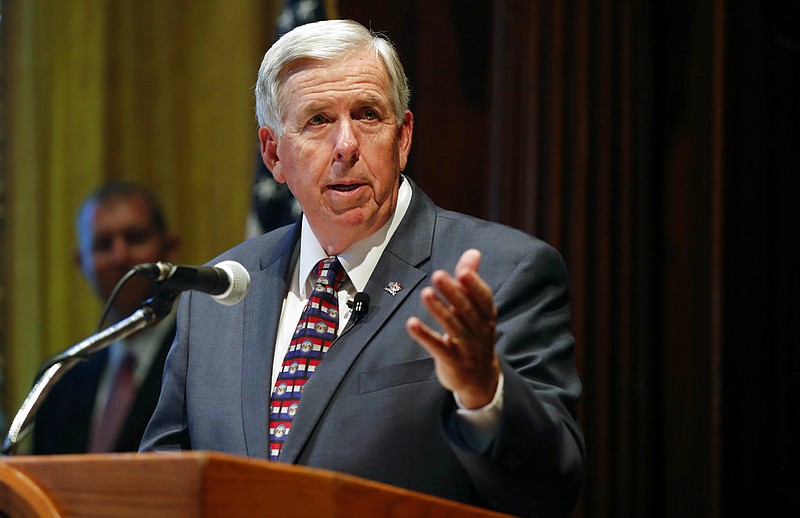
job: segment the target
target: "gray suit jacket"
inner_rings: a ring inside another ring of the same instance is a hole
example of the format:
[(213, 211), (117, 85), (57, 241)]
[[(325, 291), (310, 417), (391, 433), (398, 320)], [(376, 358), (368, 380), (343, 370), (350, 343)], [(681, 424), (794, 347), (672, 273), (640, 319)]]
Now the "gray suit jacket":
[[(568, 514), (578, 498), (583, 474), (583, 439), (575, 418), (575, 407), (581, 388), (574, 366), (566, 268), (559, 254), (545, 243), (519, 231), (438, 208), (415, 184), (410, 208), (385, 251), (365, 289), (371, 299), (367, 316), (338, 340), (304, 390), (301, 406), (279, 460), (339, 471), (475, 505), (526, 516), (556, 516)], [(186, 293), (179, 305), (178, 334), (167, 361), (160, 401), (143, 439), (142, 450), (203, 449), (261, 458), (267, 457), (268, 410), (274, 341), (299, 235), (299, 224), (279, 229), (239, 245), (213, 261), (237, 260), (251, 273), (252, 285), (243, 303), (225, 308), (203, 293)], [(462, 252), (473, 247), (482, 251), (480, 274), (492, 288), (498, 310), (497, 345), (505, 381), (502, 415), (498, 434), (484, 451), (472, 451), (457, 425), (453, 396), (437, 382), (432, 359), (405, 331), (405, 320), (414, 314), (434, 326), (418, 296), (436, 268), (452, 272)], [(402, 288), (394, 295), (384, 288), (393, 281)]]

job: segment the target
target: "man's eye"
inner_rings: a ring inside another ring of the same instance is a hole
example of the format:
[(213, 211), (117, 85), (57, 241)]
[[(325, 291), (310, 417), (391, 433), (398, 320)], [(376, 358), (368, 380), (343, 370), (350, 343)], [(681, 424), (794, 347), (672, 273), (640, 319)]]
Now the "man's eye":
[(322, 115), (315, 115), (309, 120), (309, 124), (313, 126), (324, 124), (326, 122), (326, 118)]
[(379, 115), (376, 110), (370, 109), (365, 109), (362, 114), (362, 118), (366, 120), (379, 120)]
[(149, 230), (132, 230), (125, 233), (124, 237), (126, 244), (131, 245), (140, 245), (146, 242), (151, 238), (152, 234)]
[(101, 238), (95, 239), (92, 243), (92, 251), (96, 253), (106, 252), (111, 249), (111, 239)]

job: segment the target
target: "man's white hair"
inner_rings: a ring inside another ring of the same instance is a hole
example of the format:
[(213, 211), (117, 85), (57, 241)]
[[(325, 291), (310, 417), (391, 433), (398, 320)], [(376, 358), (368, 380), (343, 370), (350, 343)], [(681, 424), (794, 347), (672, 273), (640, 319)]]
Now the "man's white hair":
[(284, 134), (283, 118), (286, 108), (284, 96), (284, 86), (286, 77), (293, 64), (301, 60), (309, 60), (323, 62), (337, 61), (363, 50), (373, 50), (383, 63), (389, 80), (389, 94), (395, 113), (397, 125), (402, 125), (409, 104), (410, 92), (408, 81), (396, 50), (392, 43), (382, 35), (374, 33), (353, 20), (327, 20), (300, 26), (282, 36), (266, 53), (261, 64), (255, 89), (256, 105), (256, 114), (259, 126), (268, 126), (280, 135)]

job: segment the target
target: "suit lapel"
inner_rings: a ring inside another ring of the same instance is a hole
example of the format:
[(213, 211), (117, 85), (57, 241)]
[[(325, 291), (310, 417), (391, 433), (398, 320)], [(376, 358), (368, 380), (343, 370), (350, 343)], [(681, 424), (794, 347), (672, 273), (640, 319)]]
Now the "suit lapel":
[[(327, 354), (320, 368), (304, 387), (301, 409), (293, 420), (291, 432), (281, 452), (280, 462), (295, 463), (324, 413), (337, 389), (355, 361), (385, 324), (411, 295), (417, 296), (415, 289), (428, 275), (417, 266), (429, 258), (435, 221), (435, 206), (421, 191), (414, 186), (412, 201), (406, 216), (388, 245), (369, 280), (365, 290), (370, 297), (369, 311), (364, 320), (338, 339)], [(392, 296), (385, 288), (391, 283), (396, 283), (403, 288)]]
[(242, 407), (243, 425), (248, 456), (262, 458), (267, 457), (268, 415), (269, 398), (271, 391), (270, 383), (276, 336), (282, 305), (287, 289), (286, 280), (300, 229), (299, 223), (290, 231), (260, 261), (260, 270), (252, 275), (250, 291), (244, 301), (242, 368)]

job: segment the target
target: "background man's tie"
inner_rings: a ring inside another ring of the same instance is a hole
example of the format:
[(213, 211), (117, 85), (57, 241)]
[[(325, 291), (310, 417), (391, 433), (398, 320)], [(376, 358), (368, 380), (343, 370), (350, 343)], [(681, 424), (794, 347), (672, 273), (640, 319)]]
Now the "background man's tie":
[(336, 257), (329, 257), (317, 263), (315, 269), (318, 280), (301, 315), (272, 392), (270, 407), (269, 440), (269, 452), (271, 460), (277, 460), (291, 427), (292, 421), (297, 411), (304, 386), (336, 338), (339, 321), (339, 310), (337, 293), (346, 275), (341, 265)]
[(115, 447), (136, 395), (137, 389), (134, 377), (135, 367), (135, 358), (131, 353), (127, 353), (116, 373), (109, 394), (108, 399), (101, 418), (97, 425), (93, 428), (88, 449), (89, 452), (111, 452)]

